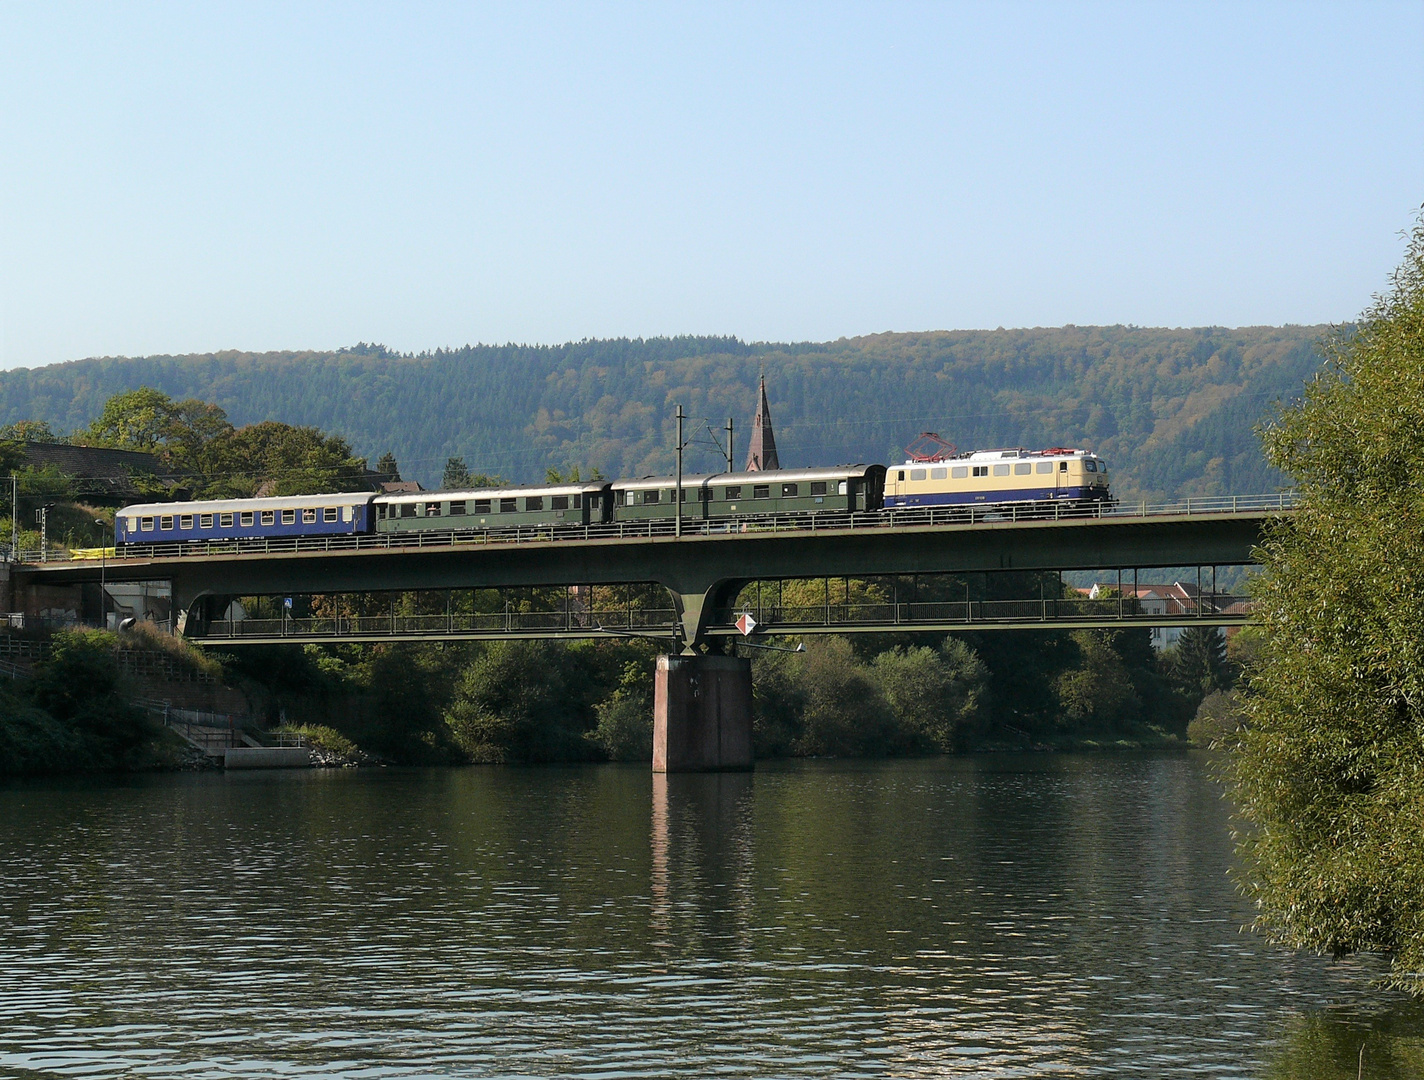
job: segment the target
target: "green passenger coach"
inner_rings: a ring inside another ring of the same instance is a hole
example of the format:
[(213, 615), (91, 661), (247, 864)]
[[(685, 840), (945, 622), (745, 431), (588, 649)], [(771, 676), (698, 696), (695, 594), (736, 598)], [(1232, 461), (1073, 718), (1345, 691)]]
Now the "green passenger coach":
[[(681, 489), (682, 515), (685, 520), (708, 520), (779, 514), (844, 513), (879, 509), (884, 485), (885, 467), (877, 465), (857, 465), (832, 468), (684, 475)], [(615, 520), (653, 520), (674, 518), (677, 511), (677, 477), (661, 476), (612, 483)]]
[(599, 524), (610, 519), (612, 508), (607, 482), (575, 485), (426, 492), (381, 497), (376, 503), (375, 531), (389, 533), (431, 530), (496, 529), (532, 526)]

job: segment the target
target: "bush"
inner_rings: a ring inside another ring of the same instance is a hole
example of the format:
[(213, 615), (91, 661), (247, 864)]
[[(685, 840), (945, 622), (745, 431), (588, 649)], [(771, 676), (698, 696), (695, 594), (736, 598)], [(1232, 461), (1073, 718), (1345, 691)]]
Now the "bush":
[(69, 630), (54, 635), (50, 656), (36, 665), (30, 689), (34, 703), (77, 734), (88, 748), (95, 767), (120, 767), (133, 764), (137, 750), (153, 736), (157, 726), (121, 695), (121, 677), (115, 655), (116, 637), (110, 633), (92, 630)]
[(958, 747), (963, 732), (977, 717), (986, 696), (986, 672), (983, 664), (969, 647), (955, 638), (948, 638), (938, 650), (926, 647), (898, 648), (879, 654), (874, 661), (875, 677), (902, 727), (906, 729), (918, 749), (936, 752), (950, 752)]
[(1225, 745), (1240, 729), (1243, 719), (1240, 692), (1233, 690), (1215, 691), (1203, 699), (1194, 718), (1188, 725), (1187, 736), (1192, 745), (1201, 748), (1214, 748)]
[(584, 738), (580, 702), (570, 691), (565, 680), (564, 649), (541, 641), (495, 642), (463, 672), (444, 718), (456, 743), (475, 762), (515, 762), (528, 763), (576, 760), (589, 757), (592, 748)]
[(0, 693), (0, 774), (34, 774), (67, 771), (88, 767), (92, 761), (89, 750), (73, 728), (61, 723), (40, 709), (19, 699), (7, 689)]
[(652, 716), (653, 694), (651, 666), (644, 659), (625, 662), (619, 687), (612, 696), (595, 705), (596, 727), (587, 736), (611, 761), (650, 761), (652, 756), (653, 721)]

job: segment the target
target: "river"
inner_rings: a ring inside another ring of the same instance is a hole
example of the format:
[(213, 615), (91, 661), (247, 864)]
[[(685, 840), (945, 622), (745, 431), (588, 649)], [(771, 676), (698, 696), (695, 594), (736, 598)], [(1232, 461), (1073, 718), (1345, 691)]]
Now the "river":
[(1200, 755), (993, 755), (923, 761), (767, 763), (752, 774), (650, 777), (647, 765), (158, 775), (102, 780), (12, 782), (0, 787), (0, 1075), (22, 1077), (948, 1076), (1355, 1077), (1360, 1043), (1366, 1042), (1365, 1077), (1424, 1076), (1424, 1008), (1369, 984), (1384, 969), (1371, 957), (1337, 962), (1283, 951), (1240, 929), (1252, 912), (1232, 886), (1228, 810)]

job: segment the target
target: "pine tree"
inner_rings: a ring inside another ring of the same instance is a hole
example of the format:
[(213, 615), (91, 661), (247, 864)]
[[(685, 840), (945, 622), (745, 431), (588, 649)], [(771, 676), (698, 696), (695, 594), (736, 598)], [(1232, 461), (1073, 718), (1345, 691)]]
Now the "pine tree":
[(463, 457), (448, 457), (442, 476), (442, 490), (453, 490), (466, 487), (470, 480), (470, 474)]
[(393, 453), (388, 451), (381, 456), (377, 463), (376, 471), (389, 481), (396, 482), (401, 480), (399, 466)]

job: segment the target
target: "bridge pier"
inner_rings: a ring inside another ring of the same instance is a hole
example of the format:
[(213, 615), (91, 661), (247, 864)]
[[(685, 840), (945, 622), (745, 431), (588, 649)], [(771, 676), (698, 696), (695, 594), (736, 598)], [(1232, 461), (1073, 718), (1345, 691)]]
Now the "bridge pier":
[(725, 771), (745, 771), (753, 768), (752, 739), (752, 686), (750, 661), (729, 656), (687, 654), (658, 656), (654, 692), (653, 769), (654, 773)]

